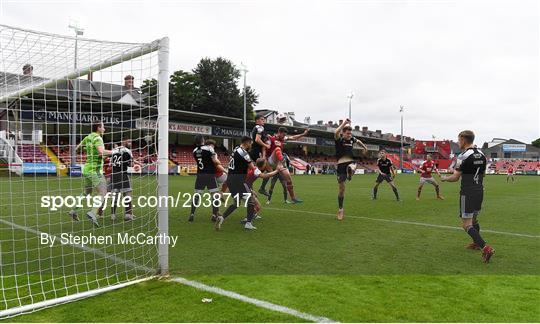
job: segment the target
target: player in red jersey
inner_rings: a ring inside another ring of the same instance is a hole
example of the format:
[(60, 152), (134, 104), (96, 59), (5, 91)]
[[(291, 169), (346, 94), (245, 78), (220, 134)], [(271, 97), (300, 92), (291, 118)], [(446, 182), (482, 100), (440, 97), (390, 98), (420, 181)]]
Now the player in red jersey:
[[(284, 169), (284, 167), (280, 168), (278, 167), (277, 169), (270, 172), (265, 172), (265, 170), (268, 170), (267, 164), (265, 158), (260, 158), (256, 160), (256, 168), (248, 169), (248, 174), (247, 172), (245, 183), (250, 189), (252, 194), (250, 199), (252, 199), (254, 203), (255, 208), (254, 209), (255, 214), (254, 219), (258, 219), (262, 218), (258, 214), (261, 209), (261, 204), (255, 191), (253, 188), (253, 184), (258, 178), (267, 179), (271, 178)], [(247, 218), (242, 221), (242, 222), (247, 221)]]
[(506, 180), (508, 184), (510, 178), (511, 178), (513, 183), (514, 183), (515, 179), (514, 178), (514, 170), (512, 165), (510, 165), (507, 170), (507, 176)]
[(440, 174), (430, 154), (426, 155), (426, 162), (425, 160), (419, 170), (421, 173), (420, 181), (417, 194), (416, 200), (420, 200), (420, 197), (423, 186), (426, 183), (432, 184), (435, 188), (437, 199), (444, 200), (444, 199), (440, 194), (440, 188), (438, 183), (432, 175), (433, 170), (440, 176)]
[[(280, 127), (277, 133), (273, 136), (269, 136), (268, 139), (270, 143), (270, 148), (266, 150), (266, 155), (268, 158), (268, 165), (273, 169), (282, 169), (281, 174), (283, 177), (286, 184), (287, 190), (291, 199), (290, 202), (295, 204), (303, 202), (295, 196), (292, 180), (289, 170), (286, 168), (284, 168), (284, 164), (283, 147), (287, 140), (296, 140), (301, 138), (307, 135), (308, 131), (307, 128), (303, 133), (291, 136), (287, 136), (287, 129), (284, 127)], [(266, 195), (266, 190), (260, 187), (259, 192)]]

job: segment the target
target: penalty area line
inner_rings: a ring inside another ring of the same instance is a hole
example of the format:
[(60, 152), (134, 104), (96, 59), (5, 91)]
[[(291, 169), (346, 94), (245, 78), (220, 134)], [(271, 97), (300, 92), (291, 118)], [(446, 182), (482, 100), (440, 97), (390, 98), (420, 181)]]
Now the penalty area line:
[[(413, 221), (399, 220), (376, 218), (364, 216), (357, 216), (353, 215), (351, 216), (347, 216), (344, 218), (351, 218), (390, 223), (412, 225), (428, 227), (446, 229), (458, 230), (463, 231), (461, 227), (454, 226), (433, 224)], [(335, 216), (334, 214), (302, 210), (288, 209), (268, 207), (264, 207), (264, 209), (297, 213), (302, 213), (323, 216)], [(499, 231), (487, 229), (482, 228), (482, 232), (485, 232), (503, 235), (522, 237), (533, 238), (540, 238), (540, 235), (525, 234), (519, 233)]]
[[(282, 313), (296, 317), (307, 321), (316, 322), (337, 322), (328, 318), (314, 315), (306, 313), (280, 305), (275, 304), (243, 295), (217, 287), (179, 277), (171, 277), (169, 281), (182, 284), (196, 289), (217, 294), (273, 311)], [(0, 313), (0, 319), (11, 316), (24, 314), (25, 312), (43, 309), (58, 304), (79, 300), (86, 297), (90, 297), (111, 290), (120, 288), (154, 278), (157, 276), (152, 276), (148, 278), (144, 278), (129, 282), (118, 284), (112, 286), (89, 291), (71, 296), (66, 296), (59, 299), (48, 300), (40, 303), (27, 305), (13, 309)], [(150, 273), (155, 270), (147, 266), (141, 265), (134, 262), (115, 256), (94, 248), (77, 244), (63, 244), (72, 246), (82, 250), (93, 253), (120, 264), (124, 264), (136, 269), (140, 269)], [(0, 218), (0, 222), (10, 226), (13, 228), (28, 232), (37, 235), (46, 234), (52, 237), (56, 236), (31, 228), (11, 222)]]

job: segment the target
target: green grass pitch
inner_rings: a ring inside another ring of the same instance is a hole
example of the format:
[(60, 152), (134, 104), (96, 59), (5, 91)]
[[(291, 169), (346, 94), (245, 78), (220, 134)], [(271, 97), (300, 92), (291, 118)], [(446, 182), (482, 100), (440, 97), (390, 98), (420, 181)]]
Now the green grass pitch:
[[(485, 198), (480, 220), (482, 236), (497, 250), (490, 264), (482, 264), (479, 252), (464, 249), (471, 239), (459, 228), (458, 207), (459, 184), (442, 183), (441, 191), (447, 200), (436, 201), (433, 187), (425, 184), (421, 201), (415, 201), (418, 176), (403, 174), (395, 179), (404, 201), (397, 203), (389, 186), (383, 182), (379, 189), (379, 200), (371, 201), (370, 195), (375, 175), (357, 175), (347, 184), (344, 222), (335, 221), (337, 206), (337, 184), (334, 176), (294, 176), (295, 190), (304, 203), (299, 205), (287, 205), (281, 202), (281, 189), (278, 183), (272, 204), (263, 204), (262, 219), (256, 221), (257, 231), (247, 233), (238, 222), (245, 216), (245, 208), (240, 208), (225, 222), (221, 232), (214, 231), (209, 209), (198, 209), (194, 223), (187, 223), (188, 209), (170, 208), (170, 235), (179, 235), (179, 244), (170, 250), (171, 277), (179, 276), (300, 311), (338, 321), (435, 322), (540, 322), (540, 177), (520, 176), (514, 185), (501, 176), (487, 176), (485, 180)], [(153, 280), (90, 298), (15, 317), (8, 321), (83, 322), (147, 322), (204, 321), (277, 322), (304, 321), (298, 318), (165, 280)], [(0, 179), (0, 221), (17, 208), (30, 208), (28, 215), (36, 212), (31, 200), (42, 192), (67, 192), (63, 188), (73, 183), (68, 180), (34, 181)], [(39, 280), (39, 275), (52, 286), (55, 280), (47, 280), (47, 273), (39, 273), (38, 258), (54, 264), (62, 259), (62, 250), (52, 250), (46, 254), (35, 247), (35, 234), (14, 229), (12, 249), (19, 250), (29, 246), (33, 256), (18, 271), (30, 271), (33, 275), (16, 280)], [(99, 265), (90, 281), (96, 285), (139, 275), (138, 271), (111, 263)], [(75, 227), (85, 232), (93, 231), (86, 221), (68, 227), (65, 223), (51, 224), (38, 217), (28, 217), (22, 225), (39, 227), (41, 231), (55, 233)], [(194, 177), (170, 176), (170, 194), (192, 191)], [(141, 217), (132, 223), (115, 222), (116, 230), (138, 230), (151, 227)], [(76, 291), (83, 281), (84, 263), (64, 279), (72, 282), (70, 292)], [(152, 254), (141, 247), (134, 261), (150, 266), (157, 264)], [(86, 255), (74, 248), (63, 252), (74, 255), (63, 258), (82, 258)], [(9, 263), (10, 250), (2, 247), (3, 260)], [(9, 226), (0, 222), (0, 233), (5, 233)], [(201, 298), (213, 298), (213, 303), (202, 303)], [(151, 212), (138, 210), (135, 214), (146, 215)], [(141, 182), (140, 186), (153, 186), (153, 183)], [(3, 292), (10, 298), (14, 292)], [(4, 273), (16, 270), (3, 268)]]

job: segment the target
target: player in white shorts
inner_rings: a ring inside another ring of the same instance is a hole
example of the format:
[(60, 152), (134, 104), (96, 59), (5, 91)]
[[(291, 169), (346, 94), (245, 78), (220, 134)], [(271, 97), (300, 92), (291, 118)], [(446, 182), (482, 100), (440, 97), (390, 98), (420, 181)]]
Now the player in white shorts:
[(425, 183), (429, 183), (435, 187), (436, 194), (436, 198), (441, 200), (445, 199), (440, 195), (440, 188), (438, 183), (432, 175), (432, 172), (436, 172), (440, 178), (440, 174), (430, 154), (426, 155), (426, 162), (425, 160), (419, 170), (421, 172), (421, 176), (419, 182), (416, 200), (420, 200), (420, 197), (423, 186)]

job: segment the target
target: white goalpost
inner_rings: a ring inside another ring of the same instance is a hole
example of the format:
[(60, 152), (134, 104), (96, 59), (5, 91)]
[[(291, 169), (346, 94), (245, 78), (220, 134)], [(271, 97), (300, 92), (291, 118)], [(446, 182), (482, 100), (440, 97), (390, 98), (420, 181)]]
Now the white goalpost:
[[(168, 207), (152, 205), (150, 197), (167, 197), (169, 165), (168, 122), (169, 39), (164, 38), (148, 43), (130, 43), (105, 41), (59, 35), (0, 25), (0, 319), (84, 298), (144, 281), (168, 273), (168, 241), (159, 238), (168, 236)], [(102, 168), (86, 143), (77, 149), (87, 135), (102, 138), (105, 149), (114, 152), (129, 152), (132, 157), (122, 175), (128, 174), (129, 188), (116, 189), (114, 180), (118, 173), (113, 166), (121, 165), (104, 155)], [(132, 204), (129, 208), (116, 201), (118, 207), (112, 208), (113, 196), (103, 197), (105, 204), (99, 208), (87, 204), (86, 195), (100, 197), (98, 189), (106, 184), (108, 192), (131, 197)], [(97, 220), (93, 222), (85, 215), (94, 208), (99, 211)], [(138, 124), (157, 124), (156, 129), (142, 129)], [(92, 132), (99, 123), (103, 123), (104, 131)]]

